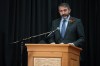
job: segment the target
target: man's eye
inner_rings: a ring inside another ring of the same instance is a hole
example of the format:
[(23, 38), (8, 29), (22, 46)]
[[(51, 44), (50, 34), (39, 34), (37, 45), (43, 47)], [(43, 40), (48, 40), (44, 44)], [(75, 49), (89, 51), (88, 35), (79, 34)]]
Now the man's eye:
[(67, 9), (64, 9), (64, 11), (67, 11)]
[(58, 11), (60, 12), (64, 11), (62, 10)]
[(64, 12), (68, 10), (66, 9), (62, 10), (59, 10), (59, 12), (63, 12), (64, 10)]

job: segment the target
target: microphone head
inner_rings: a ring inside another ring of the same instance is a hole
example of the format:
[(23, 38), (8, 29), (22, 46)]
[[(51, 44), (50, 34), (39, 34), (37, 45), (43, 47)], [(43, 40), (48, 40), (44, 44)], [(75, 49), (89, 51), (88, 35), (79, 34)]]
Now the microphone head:
[(57, 30), (60, 30), (59, 26), (58, 28), (57, 26)]

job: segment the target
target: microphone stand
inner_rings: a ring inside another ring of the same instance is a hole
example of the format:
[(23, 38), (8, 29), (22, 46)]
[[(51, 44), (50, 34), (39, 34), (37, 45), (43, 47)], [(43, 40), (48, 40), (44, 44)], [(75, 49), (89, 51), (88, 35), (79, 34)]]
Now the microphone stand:
[(33, 38), (44, 35), (48, 34), (54, 31), (50, 31), (50, 32), (43, 33), (38, 35), (27, 37), (29, 38), (25, 38), (21, 40), (10, 43), (11, 44), (16, 44), (21, 43), (20, 49), (21, 53), (21, 55), (20, 53), (21, 57), (20, 59), (21, 61), (20, 66), (23, 66), (22, 62), (22, 58), (23, 54), (22, 56), (23, 53), (24, 41), (28, 40), (32, 38)]

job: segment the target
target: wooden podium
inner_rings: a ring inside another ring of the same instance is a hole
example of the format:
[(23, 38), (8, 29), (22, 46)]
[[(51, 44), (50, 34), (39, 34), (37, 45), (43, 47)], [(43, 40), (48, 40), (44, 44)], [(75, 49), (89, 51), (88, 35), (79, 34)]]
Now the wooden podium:
[(80, 51), (83, 49), (67, 44), (25, 44), (26, 48), (27, 46), (28, 56), (28, 66), (79, 66), (80, 64)]

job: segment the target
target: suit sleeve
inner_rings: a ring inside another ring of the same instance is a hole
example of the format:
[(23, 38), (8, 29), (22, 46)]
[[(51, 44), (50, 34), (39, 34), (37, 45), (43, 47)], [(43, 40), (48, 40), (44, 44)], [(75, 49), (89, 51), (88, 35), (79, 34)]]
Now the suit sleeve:
[(84, 45), (85, 39), (84, 28), (82, 23), (80, 19), (79, 19), (77, 23), (77, 30), (78, 38), (74, 43), (75, 46), (80, 46), (78, 47), (82, 46), (83, 43)]

